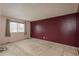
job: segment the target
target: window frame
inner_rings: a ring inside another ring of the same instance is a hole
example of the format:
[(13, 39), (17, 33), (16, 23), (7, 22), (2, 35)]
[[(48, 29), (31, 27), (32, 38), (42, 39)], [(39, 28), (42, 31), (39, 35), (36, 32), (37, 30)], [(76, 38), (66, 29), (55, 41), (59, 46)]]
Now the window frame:
[[(10, 21), (10, 23), (12, 22), (17, 24), (17, 26), (16, 24), (17, 28), (16, 32), (11, 32), (11, 23), (10, 25), (9, 23), (10, 27), (10, 33), (21, 33), (19, 32), (24, 33), (25, 31), (25, 23), (21, 22), (14, 21)], [(23, 24), (24, 26), (24, 30), (23, 28), (24, 31), (23, 32), (19, 31), (19, 27), (18, 24)]]

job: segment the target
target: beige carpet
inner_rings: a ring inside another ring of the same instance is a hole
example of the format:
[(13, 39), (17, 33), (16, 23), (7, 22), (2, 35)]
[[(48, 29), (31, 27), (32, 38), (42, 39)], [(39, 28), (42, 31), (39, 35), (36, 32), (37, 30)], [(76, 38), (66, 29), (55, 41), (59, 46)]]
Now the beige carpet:
[(77, 48), (75, 47), (65, 45), (57, 43), (47, 41), (33, 38), (29, 39), (27, 39), (15, 42), (4, 45), (5, 46), (9, 49), (5, 51), (0, 53), (0, 56), (77, 56), (78, 55)]

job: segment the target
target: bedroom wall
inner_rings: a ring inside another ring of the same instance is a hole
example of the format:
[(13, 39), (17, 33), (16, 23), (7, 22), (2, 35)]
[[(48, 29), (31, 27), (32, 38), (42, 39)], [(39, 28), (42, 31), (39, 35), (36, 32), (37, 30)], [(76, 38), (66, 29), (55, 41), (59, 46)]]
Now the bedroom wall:
[(79, 48), (79, 13), (77, 13), (77, 17), (76, 22), (77, 20), (77, 27), (76, 25), (77, 32), (76, 30), (77, 34), (77, 38), (76, 36), (77, 40), (77, 45)]
[(50, 41), (64, 44), (72, 46), (77, 46), (76, 41), (77, 43), (76, 36), (76, 14), (68, 14), (70, 15), (66, 15), (52, 18), (44, 19), (37, 21), (35, 21), (31, 22), (31, 37), (36, 38), (37, 38)]
[(77, 45), (79, 48), (79, 4), (78, 6), (78, 11), (77, 9), (78, 12), (76, 16), (77, 16), (76, 21), (77, 21), (76, 25), (78, 26), (76, 26), (77, 32), (76, 30), (77, 34), (77, 38), (76, 36), (77, 40)]
[[(24, 33), (13, 33), (12, 32), (11, 37), (6, 37), (5, 34), (6, 22), (6, 18), (8, 18), (4, 16), (0, 16), (0, 44), (7, 43), (7, 42), (11, 42), (24, 39), (26, 38), (30, 38), (30, 22), (28, 20), (26, 25), (27, 33), (25, 36)], [(19, 21), (21, 21), (20, 19)]]

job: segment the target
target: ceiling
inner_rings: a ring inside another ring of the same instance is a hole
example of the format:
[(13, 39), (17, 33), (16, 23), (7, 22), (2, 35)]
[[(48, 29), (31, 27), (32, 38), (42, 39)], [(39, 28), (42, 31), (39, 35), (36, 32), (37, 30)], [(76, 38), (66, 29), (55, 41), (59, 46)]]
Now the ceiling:
[(76, 3), (68, 3), (70, 4), (66, 3), (11, 3), (1, 4), (0, 2), (0, 14), (6, 16), (14, 18), (23, 19), (23, 20), (34, 21), (47, 18), (59, 16), (73, 13), (77, 12), (78, 4)]

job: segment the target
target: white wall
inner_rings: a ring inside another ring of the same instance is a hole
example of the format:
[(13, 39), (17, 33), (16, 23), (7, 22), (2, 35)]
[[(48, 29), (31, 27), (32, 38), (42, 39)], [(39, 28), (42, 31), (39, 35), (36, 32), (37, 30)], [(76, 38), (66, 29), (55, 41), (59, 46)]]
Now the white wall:
[(2, 16), (0, 16), (0, 44), (4, 43), (11, 42), (24, 39), (26, 38), (30, 38), (30, 22), (27, 21), (27, 25), (26, 23), (27, 27), (26, 28), (27, 30), (27, 34), (25, 36), (24, 33), (13, 33), (12, 32), (11, 37), (5, 37), (5, 33), (6, 23), (6, 17)]

